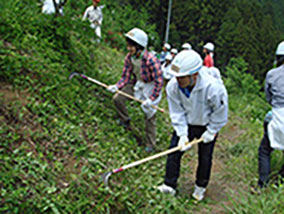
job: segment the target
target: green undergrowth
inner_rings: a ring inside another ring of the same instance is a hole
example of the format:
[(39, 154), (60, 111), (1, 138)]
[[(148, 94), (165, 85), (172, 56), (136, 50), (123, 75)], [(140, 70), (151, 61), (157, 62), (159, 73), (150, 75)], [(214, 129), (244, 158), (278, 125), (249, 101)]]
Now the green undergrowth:
[[(262, 134), (262, 120), (269, 107), (264, 100), (261, 85), (246, 74), (240, 74), (247, 66), (241, 59), (237, 59), (227, 66), (225, 83), (229, 91), (230, 109), (230, 120), (221, 132), (219, 140), (216, 146), (214, 159), (216, 167), (213, 171), (207, 197), (204, 202), (197, 204), (191, 199), (197, 155), (194, 149), (186, 154), (183, 159), (177, 197), (157, 193), (155, 187), (163, 182), (166, 158), (164, 157), (112, 175), (109, 181), (109, 187), (105, 187), (101, 179), (103, 173), (148, 156), (155, 153), (146, 153), (143, 146), (139, 146), (133, 133), (125, 131), (117, 122), (117, 116), (112, 100), (112, 94), (101, 87), (78, 77), (69, 80), (68, 76), (73, 72), (79, 72), (108, 84), (116, 83), (121, 74), (125, 54), (103, 42), (98, 45), (85, 24), (83, 34), (81, 22), (74, 20), (67, 24), (67, 17), (51, 17), (30, 11), (22, 7), (22, 19), (13, 19), (13, 13), (4, 13), (2, 23), (9, 20), (9, 24), (1, 25), (0, 44), (0, 159), (0, 213), (216, 213), (220, 211), (230, 213), (279, 213), (284, 212), (281, 202), (282, 187), (271, 187), (259, 197), (249, 193), (250, 186), (256, 184), (257, 174), (257, 150)], [(167, 114), (157, 113), (157, 143), (156, 152), (168, 149), (172, 131), (170, 119)], [(138, 103), (130, 102), (128, 106), (135, 135), (144, 138), (144, 116)], [(272, 156), (272, 169), (274, 174), (281, 164), (281, 154), (277, 152)], [(165, 95), (159, 106), (168, 109)], [(3, 10), (10, 9), (2, 1)], [(239, 74), (242, 81), (237, 81)]]

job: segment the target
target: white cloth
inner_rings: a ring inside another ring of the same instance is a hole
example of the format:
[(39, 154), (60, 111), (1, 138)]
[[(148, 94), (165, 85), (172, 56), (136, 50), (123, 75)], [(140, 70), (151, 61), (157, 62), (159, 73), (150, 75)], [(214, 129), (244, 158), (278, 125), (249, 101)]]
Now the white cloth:
[(188, 124), (193, 125), (207, 126), (207, 130), (215, 134), (227, 123), (228, 115), (228, 97), (227, 92), (223, 84), (221, 84), (215, 79), (209, 75), (204, 72), (199, 72), (196, 84), (191, 92), (189, 98), (179, 89), (177, 80), (175, 77), (171, 79), (166, 88), (170, 115), (171, 120), (174, 128), (178, 136), (187, 135), (188, 131)]
[(89, 19), (88, 20), (91, 22), (90, 27), (95, 30), (96, 35), (100, 38), (101, 38), (101, 27), (103, 19), (103, 15), (102, 10), (104, 7), (104, 5), (100, 6), (97, 6), (95, 9), (93, 5), (87, 8), (83, 16), (83, 20)]
[[(144, 101), (150, 97), (154, 88), (154, 82), (146, 83), (145, 83), (141, 81), (137, 81), (134, 87), (134, 94), (135, 98), (139, 99), (143, 101)], [(150, 119), (155, 114), (157, 110), (151, 107), (150, 108), (143, 105), (141, 105), (142, 110), (143, 110), (146, 115), (147, 119)], [(152, 101), (152, 105), (153, 105), (157, 106), (161, 99), (162, 95), (162, 93), (160, 93), (159, 97)]]
[(169, 68), (170, 70), (171, 64), (168, 64), (166, 67), (166, 63), (164, 63), (161, 68), (163, 72), (163, 75), (164, 79), (170, 80), (170, 79), (174, 76), (169, 73), (168, 72)]
[(268, 135), (270, 143), (270, 146), (274, 149), (280, 150), (284, 150), (284, 108), (272, 108), (272, 118), (271, 122), (268, 125)]
[(203, 66), (200, 72), (208, 72), (209, 76), (210, 75), (219, 81), (219, 82), (223, 84), (223, 81), (221, 76), (220, 71), (217, 67), (207, 67)]
[[(132, 58), (131, 60), (133, 67), (133, 73), (135, 74), (137, 81), (134, 87), (134, 97), (143, 101), (144, 101), (151, 98), (149, 98), (152, 94), (152, 92), (154, 88), (154, 82), (146, 83), (143, 82), (141, 76), (140, 72), (141, 68), (141, 59), (136, 59)], [(157, 110), (151, 107), (146, 107), (145, 105), (141, 105), (141, 107), (145, 114), (148, 120), (149, 119), (155, 114)], [(157, 106), (161, 99), (162, 95), (162, 93), (160, 93), (159, 97), (153, 101), (152, 100), (152, 105), (153, 105)]]
[[(44, 0), (43, 2), (42, 13), (51, 14), (55, 13), (55, 7), (53, 1), (54, 0)], [(63, 14), (63, 8), (59, 8), (59, 13), (62, 14)], [(55, 0), (56, 4), (59, 4), (60, 2), (60, 0)]]

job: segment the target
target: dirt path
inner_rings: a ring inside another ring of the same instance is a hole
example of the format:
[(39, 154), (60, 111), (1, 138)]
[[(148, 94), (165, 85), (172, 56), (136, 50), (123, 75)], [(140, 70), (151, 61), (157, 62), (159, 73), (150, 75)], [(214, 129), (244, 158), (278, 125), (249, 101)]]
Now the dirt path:
[[(247, 130), (240, 129), (239, 124), (240, 126), (242, 120), (239, 118), (234, 118), (234, 120), (230, 120), (226, 126), (226, 131), (221, 133), (217, 141), (214, 149), (213, 166), (212, 166), (210, 182), (207, 189), (206, 198), (206, 206), (201, 205), (201, 206), (196, 205), (195, 209), (190, 211), (194, 213), (207, 214), (223, 214), (228, 213), (223, 205), (230, 206), (229, 196), (240, 188), (239, 184), (229, 180), (226, 176), (231, 169), (229, 164), (227, 164), (229, 160), (227, 155), (222, 154), (227, 151), (226, 145), (221, 144), (225, 141), (229, 141), (231, 145), (238, 142), (238, 137), (244, 134)], [(197, 166), (197, 147), (195, 147), (193, 152), (191, 151), (183, 157), (182, 164), (187, 166), (182, 166), (182, 173), (180, 179), (180, 187), (182, 184), (182, 188), (179, 188), (179, 194), (190, 197), (193, 191), (195, 178), (195, 174)], [(238, 121), (236, 125), (236, 120)]]

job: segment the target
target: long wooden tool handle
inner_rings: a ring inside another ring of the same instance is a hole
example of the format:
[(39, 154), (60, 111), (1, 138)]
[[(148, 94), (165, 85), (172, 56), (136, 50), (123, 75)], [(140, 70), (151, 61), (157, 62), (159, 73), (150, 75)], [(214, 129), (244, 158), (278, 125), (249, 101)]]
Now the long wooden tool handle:
[[(135, 98), (135, 97), (128, 94), (122, 91), (119, 90), (116, 92), (124, 96), (134, 100), (141, 103), (142, 105), (143, 101), (142, 100)], [(151, 105), (151, 107), (163, 113), (165, 113), (165, 110), (154, 105)]]
[[(86, 76), (82, 74), (81, 73), (81, 77), (82, 77), (101, 86), (107, 88), (108, 88), (108, 85), (105, 84), (99, 81), (92, 78)], [(142, 100), (135, 98), (135, 97), (128, 94), (120, 90), (119, 90), (116, 92), (124, 96), (136, 101), (141, 103), (142, 105), (143, 101)], [(151, 105), (151, 107), (163, 113), (165, 113), (165, 110), (154, 105)]]
[[(143, 159), (132, 163), (121, 167), (121, 168), (113, 170), (114, 173), (130, 168), (141, 164), (151, 160), (157, 159), (158, 158), (169, 154), (180, 150), (181, 148), (181, 146), (178, 146), (173, 148), (160, 153), (154, 155)], [(195, 139), (187, 144), (188, 145), (193, 145), (201, 142), (204, 140), (201, 138), (199, 139)]]

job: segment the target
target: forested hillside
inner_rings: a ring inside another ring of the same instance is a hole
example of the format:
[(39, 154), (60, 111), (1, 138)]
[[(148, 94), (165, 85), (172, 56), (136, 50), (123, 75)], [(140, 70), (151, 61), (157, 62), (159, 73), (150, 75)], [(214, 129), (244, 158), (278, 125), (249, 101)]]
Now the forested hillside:
[[(125, 41), (123, 35), (126, 31), (136, 26), (144, 29), (151, 37), (150, 43), (158, 50), (163, 42), (168, 1), (100, 1), (105, 4), (102, 31), (104, 40), (98, 43), (88, 22), (82, 22), (82, 15), (85, 9), (92, 2), (80, 0), (67, 2), (64, 9), (64, 16), (58, 16), (42, 14), (40, 1), (32, 0), (0, 0), (0, 192), (0, 213), (166, 213), (284, 213), (283, 200), (284, 202), (283, 185), (271, 185), (260, 195), (251, 194), (249, 189), (257, 184), (257, 151), (263, 132), (262, 126), (264, 115), (270, 108), (264, 98), (262, 79), (266, 71), (271, 68), (277, 43), (284, 39), (276, 13), (281, 14), (275, 5), (280, 2), (275, 1), (271, 4), (275, 12), (268, 13), (263, 5), (265, 1), (196, 1), (173, 1), (173, 13), (169, 42), (179, 47), (183, 42), (189, 41), (198, 52), (205, 41), (213, 41), (216, 45), (216, 60), (221, 70), (229, 95), (229, 122), (221, 131), (214, 153), (212, 175), (206, 199), (196, 204), (191, 197), (194, 184), (197, 155), (195, 147), (184, 155), (177, 196), (163, 195), (154, 188), (163, 182), (166, 156), (110, 176), (109, 187), (105, 186), (101, 179), (101, 174), (155, 153), (146, 153), (144, 146), (138, 146), (136, 135), (144, 139), (144, 116), (138, 103), (132, 102), (128, 105), (130, 115), (135, 126), (134, 134), (126, 131), (117, 122), (117, 115), (112, 102), (112, 94), (99, 86), (80, 78), (67, 79), (72, 72), (80, 72), (108, 84), (114, 84), (121, 75), (125, 53)], [(157, 152), (166, 150), (169, 145), (172, 129), (169, 115), (157, 113)], [(282, 161), (282, 153), (274, 152), (272, 158), (272, 176), (278, 171)], [(159, 106), (168, 109), (165, 94)]]

